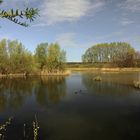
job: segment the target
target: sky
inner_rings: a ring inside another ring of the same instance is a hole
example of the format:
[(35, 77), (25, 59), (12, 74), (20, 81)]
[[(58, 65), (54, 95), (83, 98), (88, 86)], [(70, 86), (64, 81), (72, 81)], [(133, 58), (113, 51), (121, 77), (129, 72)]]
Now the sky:
[(3, 0), (4, 2), (0, 5), (0, 9), (8, 9), (15, 8), (24, 9), (27, 7), (34, 7), (39, 9), (39, 15), (35, 21), (30, 24), (30, 27), (25, 28), (15, 24), (5, 19), (0, 19), (0, 39), (6, 38), (7, 39), (14, 40), (16, 39), (23, 43), (26, 48), (30, 51), (34, 53), (35, 49), (39, 43), (45, 42), (52, 43), (56, 42), (60, 44), (61, 48), (65, 50), (67, 55), (67, 62), (81, 62), (81, 56), (85, 53), (86, 49), (98, 43), (113, 42), (127, 42), (131, 44), (136, 50), (140, 51), (140, 5), (140, 0)]

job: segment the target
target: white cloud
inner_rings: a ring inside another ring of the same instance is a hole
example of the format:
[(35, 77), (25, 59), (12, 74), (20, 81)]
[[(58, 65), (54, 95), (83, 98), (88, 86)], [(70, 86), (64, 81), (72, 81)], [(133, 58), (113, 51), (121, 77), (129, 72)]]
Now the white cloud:
[(135, 23), (136, 22), (127, 18), (123, 18), (120, 20), (120, 24), (124, 26), (127, 25)]
[(74, 33), (65, 33), (58, 35), (56, 39), (56, 43), (57, 42), (63, 46), (64, 47), (75, 47), (79, 46), (75, 39), (76, 34)]
[(94, 14), (105, 4), (104, 1), (104, 0), (71, 0), (45, 0), (41, 7), (41, 13), (42, 21), (46, 23), (48, 25), (55, 24), (55, 23), (67, 21), (67, 22), (76, 21), (80, 19), (83, 17), (88, 15), (90, 11)]
[(57, 36), (55, 41), (59, 43), (61, 46), (67, 48), (65, 47), (69, 48), (73, 47), (74, 48), (80, 48), (78, 47), (83, 48), (84, 48), (91, 45), (91, 44), (94, 42), (89, 40), (88, 42), (81, 44), (81, 41), (80, 43), (77, 39), (76, 41), (77, 35), (76, 37), (77, 34), (73, 32), (66, 32), (68, 33), (63, 33)]
[(132, 12), (140, 12), (140, 0), (126, 0), (121, 6), (121, 7), (126, 9), (127, 10), (131, 11)]

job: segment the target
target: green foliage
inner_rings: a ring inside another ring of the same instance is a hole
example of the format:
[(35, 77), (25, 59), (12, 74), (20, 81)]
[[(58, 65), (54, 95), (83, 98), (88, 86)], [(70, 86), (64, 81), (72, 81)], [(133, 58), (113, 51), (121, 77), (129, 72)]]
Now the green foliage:
[(4, 1), (0, 0), (0, 4)]
[(5, 73), (9, 70), (7, 68), (9, 57), (8, 59), (8, 54), (6, 46), (6, 41), (4, 38), (1, 42), (0, 40), (0, 71), (1, 73)]
[[(1, 9), (0, 10), (0, 16), (1, 18), (5, 18), (15, 23), (25, 27), (29, 26), (30, 25), (26, 22), (25, 21), (30, 21), (31, 22), (35, 20), (38, 15), (39, 10), (35, 8), (26, 8), (25, 10), (21, 10), (17, 9), (16, 10), (12, 9), (8, 11)], [(2, 0), (0, 0), (0, 5), (2, 2)], [(24, 21), (22, 20), (26, 20)]]
[(65, 66), (64, 66), (66, 59), (66, 55), (65, 51), (61, 50), (59, 45), (57, 43), (48, 45), (47, 43), (42, 43), (38, 45), (35, 52), (35, 58), (37, 65), (40, 70), (43, 70), (44, 68), (48, 70), (48, 72), (52, 72), (63, 71)]
[(17, 41), (9, 41), (8, 45), (8, 49), (10, 57), (10, 61), (9, 59), (10, 64), (10, 68), (12, 72), (23, 73), (29, 73), (32, 69), (32, 55), (29, 51), (25, 49), (23, 45)]
[(114, 63), (121, 67), (127, 67), (134, 66), (133, 60), (134, 58), (135, 52), (134, 48), (132, 48), (130, 44), (123, 42), (113, 42), (115, 43), (110, 43), (98, 44), (88, 49), (82, 57), (82, 61), (87, 63), (87, 62), (91, 63), (95, 63), (99, 62), (103, 63), (104, 62), (109, 63), (111, 63), (109, 62)]
[(65, 51), (61, 50), (59, 45), (56, 43), (55, 44), (51, 44), (48, 48), (47, 61), (47, 68), (49, 72), (51, 72), (64, 71), (64, 67), (65, 67), (64, 65), (66, 61), (66, 55)]
[(42, 43), (38, 45), (35, 51), (35, 58), (37, 65), (38, 68), (42, 70), (43, 70), (43, 69), (47, 62), (47, 53), (48, 43)]
[(8, 41), (5, 39), (3, 39), (0, 43), (0, 73), (4, 74), (13, 73), (28, 73), (32, 71), (33, 67), (33, 58), (31, 53), (27, 50), (26, 50), (22, 44), (15, 40), (16, 41)]
[(54, 73), (59, 72), (63, 72), (65, 68), (66, 56), (66, 55), (65, 51), (61, 50), (59, 45), (56, 43), (48, 46), (48, 43), (42, 43), (37, 46), (34, 56), (26, 49), (25, 48), (22, 43), (21, 43), (16, 40), (12, 41), (4, 39), (1, 41), (0, 42), (0, 72), (1, 74), (18, 73), (22, 73), (26, 74), (33, 73), (34, 71), (39, 69), (40, 71), (47, 70), (48, 72), (52, 72)]

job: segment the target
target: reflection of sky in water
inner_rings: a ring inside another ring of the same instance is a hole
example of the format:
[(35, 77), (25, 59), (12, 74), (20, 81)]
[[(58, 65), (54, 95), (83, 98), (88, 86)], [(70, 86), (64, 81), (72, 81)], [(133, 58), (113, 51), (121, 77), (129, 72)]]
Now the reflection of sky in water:
[[(28, 127), (31, 126), (35, 114), (36, 114), (40, 125), (40, 139), (47, 140), (65, 140), (78, 139), (83, 140), (87, 139), (88, 140), (94, 139), (103, 140), (101, 139), (114, 140), (135, 139), (136, 137), (140, 138), (139, 134), (140, 130), (140, 122), (139, 118), (140, 112), (140, 91), (135, 89), (130, 85), (131, 81), (132, 81), (138, 78), (138, 73), (129, 73), (125, 74), (121, 73), (109, 74), (102, 74), (103, 82), (97, 82), (93, 81), (93, 77), (98, 74), (90, 73), (75, 73), (70, 76), (66, 77), (48, 77), (25, 79), (1, 79), (0, 84), (0, 122), (2, 122), (11, 116), (15, 117), (13, 124), (9, 130), (7, 136), (15, 139), (19, 136), (22, 137), (21, 131), (24, 123), (28, 123)], [(19, 133), (16, 132), (18, 128)]]

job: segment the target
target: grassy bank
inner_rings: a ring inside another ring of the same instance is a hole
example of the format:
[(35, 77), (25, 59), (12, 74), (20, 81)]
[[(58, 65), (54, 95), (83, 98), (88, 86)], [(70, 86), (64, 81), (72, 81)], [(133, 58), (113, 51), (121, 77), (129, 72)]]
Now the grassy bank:
[[(63, 72), (49, 73), (46, 71), (31, 73), (27, 76), (66, 76), (70, 75), (72, 71), (84, 71), (82, 72), (90, 71), (95, 72), (93, 71), (98, 72), (140, 72), (140, 68), (94, 68), (90, 67), (92, 68), (88, 68), (82, 67), (84, 68), (80, 67), (81, 68), (77, 67), (72, 67), (74, 68), (65, 68), (67, 69)], [(8, 78), (6, 77), (11, 78), (16, 78), (21, 77), (25, 78), (27, 75), (23, 73), (19, 73), (17, 74), (0, 74), (0, 78)]]
[(96, 71), (111, 72), (134, 72), (132, 71), (136, 72), (140, 72), (140, 67), (139, 67), (123, 68), (119, 67), (114, 64), (109, 62), (107, 63), (103, 62), (105, 63), (83, 63), (81, 62), (77, 63), (71, 62), (73, 63), (67, 63), (66, 68), (67, 70), (74, 71)]
[[(125, 68), (126, 67), (121, 67), (116, 64), (112, 62), (101, 62), (89, 63), (75, 62), (70, 62), (68, 63), (67, 63), (66, 67), (69, 68), (119, 68), (117, 67), (121, 68)], [(138, 61), (135, 61), (135, 66), (133, 66), (133, 68), (137, 68), (135, 67), (140, 68), (140, 61), (136, 60)]]
[(23, 78), (27, 76), (65, 76), (70, 75), (71, 71), (67, 70), (63, 72), (49, 73), (46, 71), (39, 72), (31, 73), (27, 75), (23, 73), (11, 74), (0, 74), (0, 78), (8, 78), (6, 77), (10, 78), (14, 78), (23, 77)]
[(67, 70), (63, 72), (54, 72), (50, 73), (46, 71), (43, 71), (39, 73), (37, 73), (37, 75), (46, 76), (66, 76), (71, 74), (71, 71), (69, 70)]

